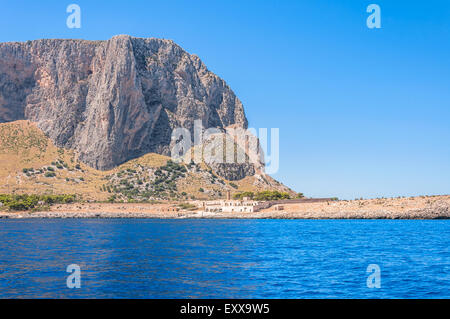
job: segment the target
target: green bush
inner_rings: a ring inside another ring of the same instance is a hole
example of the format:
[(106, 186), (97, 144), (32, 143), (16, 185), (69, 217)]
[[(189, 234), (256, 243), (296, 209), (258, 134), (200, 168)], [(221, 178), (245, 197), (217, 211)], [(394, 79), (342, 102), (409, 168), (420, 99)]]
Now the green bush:
[(252, 192), (246, 192), (235, 194), (233, 197), (234, 199), (241, 200), (245, 197), (247, 197), (254, 200), (261, 201), (281, 200), (286, 199), (291, 199), (291, 197), (288, 193), (276, 191), (263, 191), (255, 194)]
[[(10, 210), (15, 211), (22, 211), (31, 210), (47, 204), (48, 205), (58, 203), (70, 203), (76, 200), (76, 195), (13, 195), (8, 195), (0, 194), (0, 202), (6, 207)], [(41, 201), (44, 204), (40, 204)]]
[(289, 193), (282, 192), (276, 191), (264, 191), (257, 193), (254, 197), (255, 200), (262, 201), (276, 200), (289, 199), (291, 198), (289, 194)]
[(242, 193), (238, 193), (233, 195), (233, 198), (237, 200), (241, 200), (245, 197), (247, 197), (251, 199), (253, 199), (255, 195), (253, 192), (244, 192)]

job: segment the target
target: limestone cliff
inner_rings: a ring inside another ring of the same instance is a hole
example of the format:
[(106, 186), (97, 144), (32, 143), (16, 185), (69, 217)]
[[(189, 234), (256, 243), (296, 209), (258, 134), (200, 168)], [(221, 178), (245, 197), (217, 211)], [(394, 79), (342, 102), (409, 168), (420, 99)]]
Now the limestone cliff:
[[(242, 104), (225, 82), (207, 69), (197, 56), (189, 54), (172, 41), (152, 38), (146, 39), (121, 35), (105, 41), (65, 40), (39, 40), (22, 43), (0, 43), (0, 123), (25, 119), (35, 122), (52, 140), (57, 146), (73, 149), (78, 153), (81, 161), (96, 169), (107, 170), (127, 161), (151, 152), (166, 155), (170, 155), (172, 130), (177, 127), (183, 127), (193, 131), (194, 121), (200, 119), (205, 128), (216, 127), (222, 129), (231, 125), (246, 128), (247, 122)], [(242, 169), (234, 168), (243, 176)]]

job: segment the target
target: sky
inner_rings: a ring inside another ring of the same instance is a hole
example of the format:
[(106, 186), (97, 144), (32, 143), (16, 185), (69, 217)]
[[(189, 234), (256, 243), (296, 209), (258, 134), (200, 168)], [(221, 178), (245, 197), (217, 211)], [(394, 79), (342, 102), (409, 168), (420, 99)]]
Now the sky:
[[(280, 169), (273, 177), (309, 197), (337, 197), (344, 199), (443, 194), (450, 194), (450, 0), (409, 1), (399, 0), (328, 0), (301, 1), (281, 0), (173, 1), (131, 0), (9, 1), (3, 0), (0, 12), (0, 42), (21, 41), (45, 38), (76, 38), (94, 40), (106, 40), (117, 34), (127, 34), (138, 37), (155, 37), (173, 40), (191, 54), (197, 54), (211, 70), (226, 81), (243, 103), (251, 128), (280, 128)], [(73, 2), (81, 7), (81, 29), (68, 29), (66, 7)], [(373, 3), (381, 7), (381, 29), (369, 29), (366, 24), (367, 16), (366, 7)]]

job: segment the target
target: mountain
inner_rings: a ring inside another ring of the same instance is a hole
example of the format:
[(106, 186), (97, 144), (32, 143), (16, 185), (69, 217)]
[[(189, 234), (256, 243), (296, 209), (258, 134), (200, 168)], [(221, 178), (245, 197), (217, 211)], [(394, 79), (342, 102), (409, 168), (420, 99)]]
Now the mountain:
[[(216, 129), (216, 133), (191, 146), (192, 150), (213, 146), (220, 150), (220, 139), (232, 143), (231, 150), (245, 149), (245, 162), (231, 163), (223, 161), (225, 155), (213, 156), (195, 162), (223, 181), (241, 181), (251, 176), (256, 188), (277, 188), (279, 184), (264, 173), (263, 155), (259, 148), (251, 154), (248, 148), (249, 140), (238, 142), (235, 136), (229, 135), (230, 130), (246, 130), (248, 125), (242, 104), (223, 79), (209, 71), (197, 56), (189, 54), (172, 41), (153, 38), (136, 38), (121, 34), (106, 41), (67, 40), (54, 39), (0, 44), (0, 123), (24, 125), (21, 121), (28, 121), (26, 132), (30, 129), (37, 135), (44, 134), (51, 144), (63, 152), (71, 152), (71, 160), (85, 164), (85, 171), (95, 175), (116, 169), (121, 165), (150, 154), (164, 158), (164, 164), (168, 161), (173, 147), (178, 141), (171, 136), (176, 128), (186, 128), (194, 140), (196, 123), (200, 123), (204, 130)], [(0, 139), (4, 143), (13, 135), (5, 133)], [(17, 179), (17, 172), (13, 170), (7, 173)], [(43, 153), (54, 162), (57, 158)], [(6, 133), (10, 126), (2, 126)], [(22, 151), (29, 152), (25, 144)], [(256, 136), (250, 138), (258, 143)], [(29, 161), (35, 162), (33, 155)], [(42, 133), (35, 133), (36, 128)], [(207, 180), (212, 177), (204, 175)]]
[(52, 140), (57, 146), (76, 150), (82, 162), (96, 169), (106, 170), (150, 152), (170, 155), (172, 130), (178, 126), (193, 130), (194, 120), (201, 120), (205, 128), (213, 127), (224, 128), (230, 125), (247, 126), (247, 122), (242, 104), (225, 82), (207, 69), (197, 56), (189, 54), (171, 40), (134, 38), (126, 35), (119, 35), (107, 41), (62, 40), (40, 40), (23, 43), (1, 43), (0, 49), (0, 123), (26, 119), (35, 122)]

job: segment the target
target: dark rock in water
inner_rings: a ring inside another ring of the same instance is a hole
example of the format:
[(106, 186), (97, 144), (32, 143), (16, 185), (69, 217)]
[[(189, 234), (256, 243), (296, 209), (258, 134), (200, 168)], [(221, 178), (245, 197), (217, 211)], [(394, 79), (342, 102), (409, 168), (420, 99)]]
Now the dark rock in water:
[[(205, 128), (213, 127), (224, 128), (231, 125), (246, 128), (247, 122), (242, 104), (225, 82), (207, 69), (197, 56), (189, 54), (172, 41), (152, 38), (144, 39), (121, 35), (105, 41), (65, 40), (40, 40), (23, 43), (0, 43), (0, 123), (24, 119), (34, 121), (58, 146), (75, 149), (84, 163), (101, 170), (110, 169), (128, 160), (151, 152), (170, 155), (172, 130), (177, 127), (184, 127), (193, 130), (195, 120), (200, 119)], [(242, 176), (250, 174), (252, 170), (238, 168), (234, 175)]]

